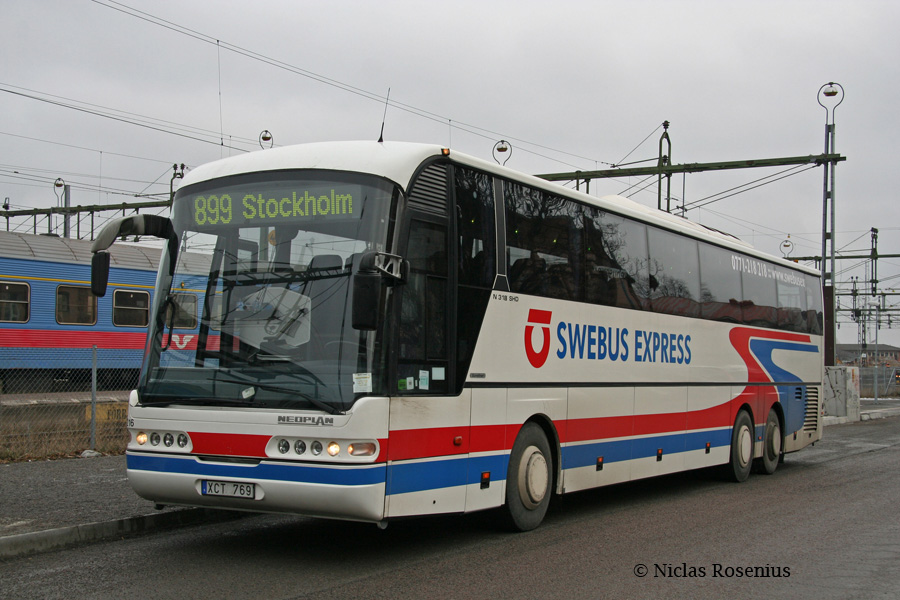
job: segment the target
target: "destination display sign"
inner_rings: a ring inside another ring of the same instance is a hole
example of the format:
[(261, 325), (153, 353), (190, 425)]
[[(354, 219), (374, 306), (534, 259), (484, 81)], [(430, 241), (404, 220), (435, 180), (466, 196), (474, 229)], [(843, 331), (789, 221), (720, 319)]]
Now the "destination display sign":
[(224, 226), (271, 226), (283, 223), (301, 224), (309, 221), (325, 219), (332, 220), (357, 218), (362, 205), (362, 186), (335, 182), (312, 182), (308, 181), (282, 182), (264, 182), (256, 184), (225, 187), (179, 197), (176, 209), (176, 219), (188, 228), (204, 230)]

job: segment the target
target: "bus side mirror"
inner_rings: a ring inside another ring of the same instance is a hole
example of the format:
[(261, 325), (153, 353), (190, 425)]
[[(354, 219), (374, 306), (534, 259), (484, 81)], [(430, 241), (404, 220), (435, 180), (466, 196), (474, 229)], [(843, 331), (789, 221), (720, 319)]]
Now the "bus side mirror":
[(400, 257), (381, 252), (369, 251), (362, 255), (357, 272), (353, 275), (352, 325), (353, 329), (373, 331), (377, 328), (380, 312), (381, 284), (394, 285), (405, 282), (408, 274), (409, 264)]
[(353, 277), (352, 327), (357, 330), (374, 331), (377, 327), (380, 304), (382, 277), (376, 270), (365, 270), (361, 268)]
[(104, 250), (93, 254), (91, 264), (91, 290), (94, 296), (101, 297), (105, 296), (107, 288), (109, 274), (110, 260), (110, 254)]
[[(178, 239), (170, 218), (154, 215), (140, 214), (117, 218), (106, 224), (94, 240), (90, 250), (96, 255), (108, 249), (117, 239), (129, 235), (142, 236), (152, 236), (168, 241), (168, 247), (170, 258), (169, 273), (174, 274), (178, 248)], [(106, 260), (106, 270), (108, 274), (109, 256)]]

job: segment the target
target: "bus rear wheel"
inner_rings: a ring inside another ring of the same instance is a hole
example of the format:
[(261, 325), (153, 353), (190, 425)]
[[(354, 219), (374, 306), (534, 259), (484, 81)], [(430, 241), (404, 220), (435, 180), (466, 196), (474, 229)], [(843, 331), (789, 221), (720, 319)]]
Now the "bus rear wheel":
[(772, 409), (769, 413), (766, 424), (765, 431), (762, 457), (755, 460), (754, 464), (755, 470), (759, 473), (771, 474), (774, 473), (781, 458), (783, 443), (781, 427), (777, 413)]
[(754, 440), (754, 431), (752, 419), (746, 411), (742, 410), (738, 413), (732, 432), (730, 461), (726, 466), (725, 472), (726, 478), (736, 482), (744, 482), (749, 476), (753, 462)]
[(521, 429), (511, 452), (506, 484), (506, 503), (505, 507), (508, 524), (514, 531), (528, 531), (537, 527), (542, 521), (549, 505), (553, 476), (552, 459), (549, 443), (542, 429), (536, 423), (525, 423)]

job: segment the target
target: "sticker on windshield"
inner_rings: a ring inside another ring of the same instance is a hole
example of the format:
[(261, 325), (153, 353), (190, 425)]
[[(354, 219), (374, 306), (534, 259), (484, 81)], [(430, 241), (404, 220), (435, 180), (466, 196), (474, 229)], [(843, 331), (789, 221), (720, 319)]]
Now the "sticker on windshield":
[(371, 373), (353, 373), (353, 393), (372, 393), (372, 377)]
[(419, 389), (424, 390), (429, 390), (429, 371), (425, 370), (419, 370)]

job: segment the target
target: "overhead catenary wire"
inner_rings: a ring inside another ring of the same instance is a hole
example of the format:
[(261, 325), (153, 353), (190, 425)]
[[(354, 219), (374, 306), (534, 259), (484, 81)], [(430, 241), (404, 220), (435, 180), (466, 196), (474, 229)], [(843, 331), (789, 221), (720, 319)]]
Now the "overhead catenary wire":
[[(96, 4), (114, 10), (200, 41), (277, 68), (305, 77), (326, 85), (351, 93), (366, 99), (390, 106), (425, 119), (444, 124), (473, 135), (492, 140), (503, 138), (517, 143), (577, 159), (592, 162), (612, 163), (597, 160), (547, 146), (489, 129), (457, 120), (405, 103), (389, 99), (379, 93), (369, 91), (265, 55), (183, 26), (114, 0), (90, 0)], [(520, 147), (521, 151), (570, 166), (577, 167), (557, 158), (538, 153), (525, 147)]]

